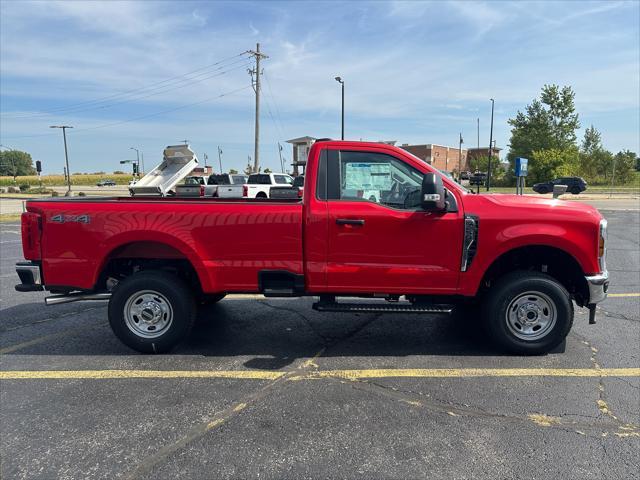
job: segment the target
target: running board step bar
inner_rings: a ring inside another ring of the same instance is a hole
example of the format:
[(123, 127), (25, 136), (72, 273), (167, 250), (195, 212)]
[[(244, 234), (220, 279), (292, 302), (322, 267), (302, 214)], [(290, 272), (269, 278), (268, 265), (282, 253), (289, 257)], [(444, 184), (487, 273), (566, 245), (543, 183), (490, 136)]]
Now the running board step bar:
[(446, 314), (451, 313), (453, 307), (449, 305), (421, 304), (393, 304), (361, 303), (318, 302), (313, 304), (313, 309), (323, 312), (355, 312), (378, 313), (435, 313)]

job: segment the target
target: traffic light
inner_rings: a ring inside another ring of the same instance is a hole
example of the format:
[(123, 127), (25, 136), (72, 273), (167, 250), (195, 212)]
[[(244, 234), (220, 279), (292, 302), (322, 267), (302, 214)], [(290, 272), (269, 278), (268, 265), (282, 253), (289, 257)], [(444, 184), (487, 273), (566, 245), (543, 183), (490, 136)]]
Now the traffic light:
[(41, 173), (42, 170), (41, 161), (37, 160), (36, 163), (36, 170), (38, 174)]
[(133, 168), (133, 173), (134, 175), (138, 174), (138, 165), (135, 163), (132, 164)]

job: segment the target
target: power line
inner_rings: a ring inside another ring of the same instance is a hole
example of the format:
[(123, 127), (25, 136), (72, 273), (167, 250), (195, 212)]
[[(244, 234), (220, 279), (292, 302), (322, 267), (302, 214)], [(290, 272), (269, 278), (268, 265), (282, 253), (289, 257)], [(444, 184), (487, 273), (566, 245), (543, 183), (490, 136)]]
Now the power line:
[[(79, 107), (60, 109), (58, 113), (65, 114), (76, 113), (96, 109), (103, 109), (130, 102), (137, 101), (174, 90), (182, 88), (219, 76), (221, 76), (231, 71), (246, 67), (251, 64), (244, 59), (241, 59), (242, 64), (233, 68), (227, 68), (237, 63), (237, 61), (213, 70), (217, 73), (207, 72), (203, 72), (190, 78), (184, 78), (176, 83), (159, 86), (151, 88), (146, 87), (137, 90), (147, 94), (141, 96), (137, 95), (114, 102), (96, 102), (91, 106)], [(19, 116), (13, 116), (8, 118), (18, 119), (52, 115), (57, 111), (50, 111)], [(131, 96), (131, 94), (122, 94), (121, 97)], [(207, 75), (202, 78), (195, 79), (204, 75)], [(93, 102), (84, 102), (88, 105)], [(220, 71), (223, 68), (229, 69)], [(148, 92), (144, 92), (145, 88)], [(159, 90), (154, 92), (152, 90)], [(147, 93), (150, 91), (154, 93)]]
[(264, 77), (267, 83), (269, 95), (270, 95), (274, 105), (276, 112), (277, 117), (281, 128), (281, 134), (284, 133), (284, 126), (281, 120), (280, 110), (279, 109), (278, 104), (274, 95), (273, 95), (268, 75), (264, 74)]
[[(149, 118), (167, 113), (169, 113), (193, 106), (210, 102), (249, 88), (252, 86), (248, 85), (243, 87), (203, 100), (186, 104), (173, 108), (153, 113), (106, 124), (98, 125), (93, 127), (79, 128), (75, 129), (75, 133), (110, 127), (138, 120)], [(24, 138), (31, 138), (36, 137), (51, 136), (51, 134), (39, 134), (35, 135), (11, 136), (2, 138), (11, 138), (15, 139)]]

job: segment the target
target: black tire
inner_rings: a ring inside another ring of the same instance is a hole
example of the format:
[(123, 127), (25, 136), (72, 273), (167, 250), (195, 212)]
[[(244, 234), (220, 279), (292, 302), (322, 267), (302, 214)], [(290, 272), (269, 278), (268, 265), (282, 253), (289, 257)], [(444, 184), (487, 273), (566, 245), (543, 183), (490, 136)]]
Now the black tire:
[(259, 198), (264, 199), (268, 198), (266, 194), (263, 192), (259, 192), (256, 196), (256, 198)]
[[(574, 314), (572, 301), (568, 292), (557, 280), (543, 273), (518, 271), (506, 275), (490, 288), (483, 302), (482, 309), (483, 318), (490, 337), (503, 349), (511, 353), (522, 355), (538, 355), (550, 352), (564, 340), (572, 327)], [(531, 326), (519, 320), (518, 313), (522, 313), (532, 322), (537, 322)], [(548, 321), (546, 326), (540, 326), (549, 312), (553, 313), (554, 321)], [(534, 329), (539, 327), (538, 331), (527, 333), (525, 329)], [(542, 320), (538, 323), (538, 315), (540, 311)], [(527, 316), (531, 313), (537, 318), (534, 319)], [(511, 312), (512, 316), (507, 315), (508, 308)], [(529, 307), (535, 311), (530, 312)]]
[[(118, 338), (129, 347), (142, 353), (166, 353), (186, 338), (194, 324), (196, 309), (194, 297), (185, 283), (175, 275), (159, 271), (143, 271), (134, 274), (122, 281), (115, 289), (109, 302), (108, 311), (109, 322), (113, 331)], [(145, 322), (143, 315), (158, 321), (155, 325), (160, 331), (150, 331), (154, 324)], [(140, 313), (132, 313), (133, 309), (141, 309)], [(149, 304), (148, 308), (141, 307)], [(150, 329), (145, 333), (144, 328)]]
[(577, 186), (575, 186), (571, 188), (570, 191), (571, 194), (576, 195), (580, 194), (581, 192), (580, 188)]

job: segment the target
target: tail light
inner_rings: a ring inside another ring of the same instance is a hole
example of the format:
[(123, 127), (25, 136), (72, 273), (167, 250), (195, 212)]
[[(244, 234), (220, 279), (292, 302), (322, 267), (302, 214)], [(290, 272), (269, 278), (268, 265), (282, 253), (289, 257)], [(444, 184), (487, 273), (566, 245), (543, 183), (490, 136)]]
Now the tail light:
[(248, 185), (243, 185), (243, 189), (242, 194), (243, 197), (248, 197)]
[(204, 185), (200, 185), (200, 196), (203, 197), (205, 193), (205, 187)]
[(302, 198), (303, 196), (303, 189), (299, 188), (298, 191), (298, 198)]
[(40, 244), (41, 230), (41, 218), (39, 214), (28, 212), (24, 212), (21, 217), (22, 242), (24, 258), (28, 260), (40, 260), (41, 258)]

